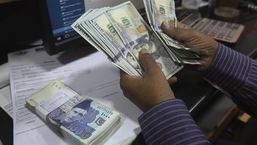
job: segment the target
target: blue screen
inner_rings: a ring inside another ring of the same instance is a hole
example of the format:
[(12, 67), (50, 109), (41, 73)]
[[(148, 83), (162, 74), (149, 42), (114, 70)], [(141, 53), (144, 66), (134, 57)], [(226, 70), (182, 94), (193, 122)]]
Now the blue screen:
[(52, 32), (57, 41), (61, 41), (69, 38), (76, 34), (71, 27), (71, 24), (81, 16), (85, 11), (85, 9), (84, 0), (47, 0), (48, 12), (49, 12), (52, 30)]

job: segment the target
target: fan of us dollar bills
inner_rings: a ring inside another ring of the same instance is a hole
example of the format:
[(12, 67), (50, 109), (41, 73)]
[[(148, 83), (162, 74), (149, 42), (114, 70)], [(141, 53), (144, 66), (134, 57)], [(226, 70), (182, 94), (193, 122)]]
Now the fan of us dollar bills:
[(193, 52), (190, 48), (186, 48), (183, 44), (169, 37), (163, 33), (160, 27), (162, 22), (166, 21), (175, 27), (177, 26), (177, 22), (175, 12), (174, 0), (144, 0), (145, 7), (148, 18), (149, 24), (144, 20), (135, 7), (130, 1), (121, 4), (114, 7), (105, 7), (97, 9), (91, 9), (87, 11), (77, 20), (72, 24), (72, 28), (76, 31), (86, 40), (99, 51), (100, 51), (107, 55), (113, 64), (130, 75), (142, 75), (143, 71), (139, 61), (139, 53), (142, 48), (147, 49), (153, 57), (167, 78), (172, 76), (183, 68), (183, 64), (199, 64), (198, 60), (199, 56)]

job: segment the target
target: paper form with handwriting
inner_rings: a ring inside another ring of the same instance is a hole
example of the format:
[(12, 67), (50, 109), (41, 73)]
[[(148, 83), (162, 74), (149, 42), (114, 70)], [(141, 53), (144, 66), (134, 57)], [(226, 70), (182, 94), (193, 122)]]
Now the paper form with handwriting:
[(66, 145), (67, 143), (45, 125), (44, 121), (25, 108), (25, 98), (31, 94), (37, 91), (50, 82), (55, 79), (59, 79), (68, 85), (77, 92), (83, 96), (84, 95), (88, 96), (92, 99), (109, 107), (119, 111), (121, 114), (121, 127), (117, 131), (105, 144), (108, 145), (120, 144), (120, 142), (138, 134), (140, 131), (137, 119), (142, 113), (134, 104), (124, 97), (119, 85), (119, 70), (114, 66), (110, 62), (102, 53), (96, 52), (77, 58), (74, 56), (83, 54), (85, 50), (71, 50), (72, 52), (58, 54), (50, 57), (40, 46), (36, 48), (28, 49), (23, 51), (15, 52), (8, 55), (10, 66), (10, 78), (11, 90), (13, 105), (14, 133), (14, 145), (49, 145), (51, 144)]

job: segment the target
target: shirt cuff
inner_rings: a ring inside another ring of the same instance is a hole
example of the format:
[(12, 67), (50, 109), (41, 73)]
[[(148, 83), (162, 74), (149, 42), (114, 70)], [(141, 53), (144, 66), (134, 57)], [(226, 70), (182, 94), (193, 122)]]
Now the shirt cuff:
[(251, 58), (247, 57), (242, 54), (237, 52), (226, 46), (220, 43), (218, 48), (217, 53), (211, 65), (203, 74), (204, 77), (216, 86), (218, 86), (225, 90), (229, 92), (233, 92), (239, 89), (245, 81), (251, 69)]
[(146, 144), (188, 144), (209, 144), (205, 137), (200, 130), (190, 115), (188, 110), (186, 106), (182, 100), (178, 99), (172, 99), (161, 103), (155, 106), (149, 110), (139, 117), (139, 123), (141, 127)]

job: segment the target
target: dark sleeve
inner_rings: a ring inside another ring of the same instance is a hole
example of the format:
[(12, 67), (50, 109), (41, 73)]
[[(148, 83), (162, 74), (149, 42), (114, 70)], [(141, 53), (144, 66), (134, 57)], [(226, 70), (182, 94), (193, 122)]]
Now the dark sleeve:
[(229, 48), (222, 44), (219, 44), (218, 52), (213, 62), (207, 71), (203, 75), (212, 85), (216, 87), (225, 93), (229, 97), (243, 110), (255, 117), (257, 117), (257, 61), (252, 59)]
[(185, 105), (184, 102), (178, 99), (173, 99), (161, 103), (147, 111), (143, 115), (139, 117), (139, 121), (145, 141), (147, 145), (169, 145), (173, 144), (180, 145), (190, 144), (201, 145), (209, 145), (209, 143), (196, 124), (190, 115), (188, 109)]

